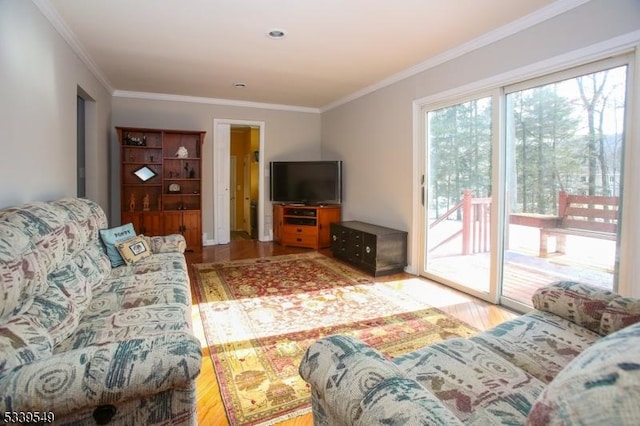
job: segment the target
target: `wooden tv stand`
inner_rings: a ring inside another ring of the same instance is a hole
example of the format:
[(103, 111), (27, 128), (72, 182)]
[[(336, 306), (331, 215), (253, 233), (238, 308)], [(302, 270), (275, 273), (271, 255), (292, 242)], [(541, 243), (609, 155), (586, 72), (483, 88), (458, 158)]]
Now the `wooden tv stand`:
[(341, 221), (341, 207), (338, 205), (331, 205), (315, 206), (284, 204), (275, 204), (273, 207), (273, 232), (274, 240), (284, 246), (305, 247), (316, 249), (327, 248), (331, 246), (330, 229), (330, 223)]

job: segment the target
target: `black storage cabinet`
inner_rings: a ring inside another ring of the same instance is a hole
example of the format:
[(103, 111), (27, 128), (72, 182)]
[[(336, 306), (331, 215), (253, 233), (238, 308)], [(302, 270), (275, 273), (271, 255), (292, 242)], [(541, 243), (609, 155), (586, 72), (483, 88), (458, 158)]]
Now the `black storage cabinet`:
[(331, 237), (331, 248), (334, 257), (345, 261), (375, 276), (385, 275), (402, 272), (407, 264), (407, 232), (357, 221), (334, 222), (330, 224)]

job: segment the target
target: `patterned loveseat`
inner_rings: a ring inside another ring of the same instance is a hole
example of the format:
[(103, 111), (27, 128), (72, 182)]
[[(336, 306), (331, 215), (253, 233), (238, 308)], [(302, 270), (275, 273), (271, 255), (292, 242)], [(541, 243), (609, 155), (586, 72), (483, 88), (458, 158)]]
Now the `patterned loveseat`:
[(113, 268), (103, 246), (99, 230), (107, 228), (106, 215), (97, 204), (89, 200), (70, 198), (49, 202), (36, 202), (0, 211), (0, 402), (1, 424), (20, 423), (87, 425), (104, 424), (129, 425), (166, 425), (195, 424), (195, 379), (200, 370), (201, 356), (200, 343), (192, 334), (190, 285), (184, 256), (185, 242), (181, 235), (145, 238), (147, 250), (153, 254), (132, 264)]
[(387, 359), (376, 350), (347, 336), (330, 336), (317, 341), (307, 349), (300, 366), (300, 374), (311, 386), (314, 425), (484, 425), (497, 424), (520, 425), (640, 425), (640, 301), (619, 296), (607, 291), (572, 282), (557, 282), (538, 290), (533, 298), (535, 310), (468, 339), (452, 338), (393, 359)]

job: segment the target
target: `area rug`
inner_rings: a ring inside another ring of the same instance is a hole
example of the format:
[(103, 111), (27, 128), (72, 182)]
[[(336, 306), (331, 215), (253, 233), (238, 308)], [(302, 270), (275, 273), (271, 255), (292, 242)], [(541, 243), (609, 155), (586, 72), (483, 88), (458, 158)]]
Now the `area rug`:
[(393, 281), (382, 282), (329, 257), (315, 252), (309, 253), (194, 265), (197, 282), (195, 296), (199, 303), (204, 330), (230, 425), (264, 425), (273, 424), (310, 411), (310, 389), (298, 374), (298, 366), (304, 352), (313, 341), (330, 334), (345, 334), (354, 336), (373, 346), (390, 358), (450, 337), (474, 335), (477, 330), (422, 302)]

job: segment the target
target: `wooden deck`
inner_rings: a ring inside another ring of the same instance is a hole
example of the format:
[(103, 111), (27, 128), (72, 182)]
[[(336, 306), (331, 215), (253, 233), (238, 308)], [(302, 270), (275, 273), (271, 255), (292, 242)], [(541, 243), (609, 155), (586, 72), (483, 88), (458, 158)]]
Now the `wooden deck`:
[[(551, 282), (561, 280), (571, 280), (587, 283), (612, 290), (614, 284), (615, 242), (600, 239), (575, 236), (566, 236), (566, 253), (557, 253), (544, 258), (539, 257), (539, 229), (532, 226), (511, 224), (508, 231), (509, 239), (504, 257), (503, 286), (503, 296), (525, 304), (530, 304), (532, 295), (536, 289)], [(461, 242), (459, 238), (451, 241), (430, 254), (428, 269), (430, 273), (479, 291), (489, 292), (490, 256), (488, 252), (463, 255)], [(453, 222), (450, 227), (457, 226)]]
[[(531, 304), (531, 297), (537, 289), (552, 282), (562, 280), (569, 280), (587, 283), (611, 290), (613, 286), (613, 272), (602, 265), (586, 265), (578, 259), (561, 256), (542, 259), (536, 256), (520, 252), (510, 251), (505, 254), (505, 264), (503, 274), (503, 296), (527, 304)], [(488, 252), (466, 256), (460, 255), (439, 258), (430, 265), (430, 272), (444, 277), (449, 280), (458, 282), (475, 290), (489, 292), (489, 272), (490, 258)]]

